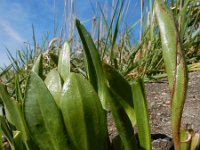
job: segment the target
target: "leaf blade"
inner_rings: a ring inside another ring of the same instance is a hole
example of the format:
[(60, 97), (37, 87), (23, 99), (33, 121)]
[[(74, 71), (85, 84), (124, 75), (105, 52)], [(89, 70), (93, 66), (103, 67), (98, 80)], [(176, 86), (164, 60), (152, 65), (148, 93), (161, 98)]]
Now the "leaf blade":
[(160, 0), (156, 0), (155, 3), (155, 11), (157, 18), (157, 19), (161, 34), (162, 47), (164, 48), (162, 50), (163, 54), (164, 62), (168, 78), (170, 93), (171, 91), (171, 110), (172, 118), (171, 116), (172, 122), (172, 134), (175, 147), (176, 150), (180, 149), (180, 133), (181, 119), (184, 105), (186, 96), (187, 86), (188, 77), (186, 64), (179, 35), (174, 19), (172, 12), (166, 4)]
[(65, 126), (69, 135), (70, 138), (74, 145), (77, 149), (86, 150), (91, 150), (96, 149), (98, 150), (107, 149), (107, 143), (106, 145), (107, 137), (106, 120), (105, 113), (102, 108), (97, 94), (94, 90), (90, 83), (80, 75), (79, 74), (71, 73), (69, 77), (65, 82), (63, 88), (63, 93), (61, 97), (61, 110), (64, 117)]
[(58, 107), (60, 107), (60, 100), (62, 89), (62, 83), (61, 78), (57, 70), (55, 69), (52, 70), (48, 73), (46, 78), (45, 81), (44, 81), (48, 89), (52, 95)]
[(133, 100), (135, 108), (136, 119), (138, 131), (139, 141), (141, 148), (144, 149), (150, 150), (152, 149), (151, 142), (151, 138), (150, 129), (149, 120), (147, 104), (146, 96), (145, 96), (143, 84), (142, 80), (141, 79), (137, 81), (136, 81), (132, 84)]
[(96, 48), (94, 43), (90, 35), (85, 28), (80, 22), (79, 20), (76, 20), (76, 26), (80, 37), (84, 48), (84, 52), (86, 59), (86, 67), (85, 65), (88, 75), (88, 77), (95, 90), (96, 90), (100, 98), (102, 105), (104, 109), (108, 109), (108, 103), (107, 98), (108, 92), (106, 89), (106, 80), (103, 72), (102, 65), (98, 51)]
[(68, 42), (66, 41), (65, 40), (64, 45), (63, 43), (61, 50), (60, 48), (58, 63), (58, 71), (60, 74), (63, 80), (64, 80), (69, 76), (70, 70), (70, 47)]
[[(27, 84), (27, 89), (26, 93), (24, 110), (25, 116), (26, 121), (34, 140), (41, 149), (59, 149), (68, 148), (67, 142), (67, 138), (64, 131), (65, 131), (64, 128), (60, 113), (53, 98), (45, 85), (41, 79), (36, 73), (32, 72), (31, 72), (29, 80)], [(38, 87), (40, 87), (39, 91)]]

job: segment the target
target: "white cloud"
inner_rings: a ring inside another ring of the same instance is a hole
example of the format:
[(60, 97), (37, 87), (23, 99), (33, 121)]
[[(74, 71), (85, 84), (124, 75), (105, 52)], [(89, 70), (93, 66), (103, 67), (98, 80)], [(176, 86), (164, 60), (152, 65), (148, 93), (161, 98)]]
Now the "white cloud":
[(25, 41), (17, 32), (18, 31), (15, 31), (7, 21), (5, 21), (1, 20), (0, 25), (2, 31), (3, 29), (3, 32), (7, 34), (9, 38), (10, 39), (15, 40), (17, 42), (21, 43)]
[(6, 48), (10, 51), (13, 56), (17, 55), (16, 54), (16, 50), (22, 48), (24, 42), (27, 41), (26, 39), (30, 32), (28, 32), (27, 28), (28, 24), (27, 22), (29, 18), (29, 17), (24, 8), (20, 3), (14, 2), (9, 2), (6, 0), (1, 0), (0, 11), (0, 66), (2, 67), (4, 64), (7, 65), (11, 62), (10, 61), (8, 58)]
[(10, 61), (8, 58), (6, 48), (10, 51), (13, 56), (15, 56), (16, 50), (22, 47), (24, 41), (25, 41), (23, 37), (12, 27), (10, 23), (4, 20), (1, 20), (0, 23), (0, 67), (5, 66), (3, 65), (7, 65), (11, 62)]

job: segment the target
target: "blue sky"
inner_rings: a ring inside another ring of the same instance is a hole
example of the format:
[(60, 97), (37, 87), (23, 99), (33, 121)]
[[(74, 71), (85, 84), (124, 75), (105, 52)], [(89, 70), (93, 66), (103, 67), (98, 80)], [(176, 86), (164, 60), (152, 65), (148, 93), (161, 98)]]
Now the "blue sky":
[[(55, 0), (55, 6), (54, 4), (54, 0), (0, 0), (0, 66), (9, 64), (9, 60), (7, 54), (6, 48), (8, 48), (11, 53), (15, 56), (16, 50), (24, 48), (24, 43), (30, 43), (32, 46), (32, 25), (34, 26), (36, 41), (40, 44), (43, 38), (47, 32), (50, 34), (50, 38), (54, 37), (53, 36), (54, 30), (54, 15), (56, 18), (56, 24), (60, 27), (62, 24), (63, 20), (64, 0)], [(88, 21), (95, 15), (90, 3), (91, 1), (96, 10), (96, 0), (74, 0), (75, 4), (75, 14), (78, 19), (87, 26)], [(130, 25), (135, 23), (140, 17), (140, 0), (130, 0), (130, 6), (127, 17), (125, 19)], [(106, 0), (99, 0), (99, 4), (103, 6)], [(111, 7), (111, 0), (107, 0), (109, 7)], [(136, 36), (138, 35), (138, 31), (136, 31)]]

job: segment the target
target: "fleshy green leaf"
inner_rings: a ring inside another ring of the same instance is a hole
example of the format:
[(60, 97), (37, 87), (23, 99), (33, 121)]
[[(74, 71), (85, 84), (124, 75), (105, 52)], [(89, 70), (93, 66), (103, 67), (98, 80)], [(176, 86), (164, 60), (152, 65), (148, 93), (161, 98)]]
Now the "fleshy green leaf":
[(111, 95), (109, 96), (111, 96), (108, 100), (110, 105), (112, 114), (114, 119), (115, 124), (119, 134), (121, 140), (125, 149), (126, 150), (137, 150), (137, 146), (136, 137), (135, 137), (133, 128), (129, 118), (121, 104), (118, 102), (123, 101), (119, 95), (111, 88), (110, 90), (109, 88)]
[(108, 105), (107, 98), (109, 94), (106, 88), (106, 80), (103, 72), (102, 65), (98, 51), (96, 48), (94, 43), (90, 35), (82, 24), (77, 20), (76, 21), (76, 26), (80, 37), (84, 48), (84, 51), (85, 57), (87, 74), (90, 81), (94, 88), (97, 92), (100, 98), (102, 105), (104, 109), (108, 109)]
[(198, 133), (194, 133), (192, 137), (191, 145), (190, 150), (198, 150), (200, 147), (200, 132), (196, 132)]
[(171, 11), (167, 5), (162, 1), (160, 0), (156, 0), (155, 3), (155, 12), (160, 30), (161, 37), (162, 43), (162, 49), (164, 61), (165, 66), (168, 78), (169, 86), (172, 97), (171, 98), (172, 130), (173, 141), (175, 146), (175, 150), (179, 150), (180, 148), (180, 133), (181, 119), (184, 105), (186, 96), (187, 86), (187, 73), (184, 55), (181, 44), (179, 34), (177, 30), (177, 28), (175, 24), (174, 18)]
[(111, 88), (117, 93), (132, 107), (133, 107), (133, 103), (131, 87), (127, 80), (126, 80), (116, 71), (110, 66), (104, 63), (103, 66), (103, 70), (104, 68), (105, 75), (108, 81)]
[(118, 132), (125, 149), (130, 150), (137, 149), (137, 144), (135, 141), (134, 131), (132, 127), (131, 123), (126, 113), (123, 108), (119, 102), (122, 98), (113, 90), (108, 88), (107, 85), (107, 80), (104, 74), (102, 66), (102, 62), (100, 61), (100, 57), (97, 49), (96, 48), (94, 43), (90, 35), (86, 30), (83, 25), (82, 26), (78, 20), (76, 20), (76, 26), (80, 37), (83, 44), (85, 57), (86, 57), (86, 68), (88, 75), (88, 77), (95, 90), (97, 91), (104, 109), (108, 109), (108, 104), (109, 104), (113, 115), (116, 126), (117, 126)]
[(117, 136), (112, 139), (112, 144), (114, 148), (114, 150), (124, 150), (124, 147), (122, 142), (118, 134)]
[(36, 73), (32, 72), (31, 73), (27, 84), (27, 88), (25, 99), (25, 104), (24, 109), (25, 117), (28, 127), (33, 138), (36, 143), (39, 147), (41, 149), (56, 149), (54, 150), (61, 149), (68, 149), (66, 133), (65, 132), (64, 126), (61, 115), (57, 106), (52, 96), (42, 80)]
[(190, 148), (192, 136), (189, 130), (183, 129), (181, 129), (180, 132), (181, 148), (181, 150), (189, 150)]
[(142, 80), (137, 80), (139, 81), (135, 81), (132, 85), (133, 100), (135, 108), (136, 119), (138, 132), (140, 147), (143, 149), (147, 150), (151, 150), (152, 149), (151, 144), (151, 136), (150, 131), (149, 118), (148, 113), (147, 102), (144, 89)]
[(65, 41), (61, 49), (60, 48), (58, 63), (58, 71), (60, 74), (63, 80), (64, 80), (69, 76), (70, 70), (70, 47), (68, 42), (66, 41)]
[(22, 139), (22, 135), (20, 131), (14, 131), (13, 133), (14, 137), (13, 137), (15, 145), (15, 149), (18, 150), (26, 150), (23, 144)]
[(2, 140), (3, 134), (1, 133), (3, 133), (1, 125), (1, 121), (0, 124), (0, 138), (1, 136), (0, 141), (0, 150), (3, 150), (3, 144)]
[(130, 119), (133, 126), (135, 126), (136, 122), (136, 120), (134, 108), (133, 103), (132, 92), (130, 84), (116, 71), (110, 66), (106, 64), (103, 64), (103, 67), (105, 75), (108, 81), (109, 87), (112, 88), (113, 91), (121, 97), (119, 102), (122, 106), (127, 114), (129, 118)]
[(27, 143), (30, 139), (30, 137), (28, 129), (25, 122), (23, 114), (21, 108), (20, 104), (15, 100), (10, 98), (7, 91), (5, 86), (1, 83), (0, 84), (0, 96), (3, 101), (4, 105), (5, 105), (6, 115), (7, 120), (12, 124), (20, 131), (21, 131), (23, 139), (25, 144), (28, 145)]
[(97, 94), (89, 82), (80, 75), (79, 74), (71, 73), (69, 77), (65, 82), (63, 86), (63, 93), (61, 99), (61, 108), (62, 114), (64, 118), (65, 126), (69, 135), (70, 139), (73, 143), (76, 148), (82, 150), (103, 150), (108, 148), (106, 144), (107, 140), (107, 130), (105, 113), (102, 108), (100, 101)]
[(62, 83), (61, 78), (57, 70), (55, 69), (52, 70), (48, 73), (46, 78), (45, 81), (44, 81), (48, 89), (52, 95), (58, 107), (60, 106), (60, 98), (62, 90)]
[(32, 71), (39, 75), (41, 78), (42, 76), (43, 70), (42, 66), (43, 68), (42, 61), (42, 54), (40, 54), (37, 58), (32, 68)]

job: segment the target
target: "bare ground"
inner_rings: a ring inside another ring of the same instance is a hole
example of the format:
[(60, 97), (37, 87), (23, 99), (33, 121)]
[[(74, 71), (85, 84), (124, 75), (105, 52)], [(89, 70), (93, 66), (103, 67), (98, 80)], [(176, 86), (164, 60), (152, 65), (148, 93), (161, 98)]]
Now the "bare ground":
[[(153, 142), (152, 141), (153, 146), (153, 150), (167, 150), (171, 148), (172, 149), (173, 144), (171, 141), (171, 126), (170, 105), (170, 95), (167, 81), (158, 81), (160, 82), (149, 83), (145, 84), (145, 87), (148, 103), (149, 114), (151, 130)], [(189, 79), (187, 95), (186, 101), (182, 118), (182, 127), (188, 127), (194, 129), (194, 131), (199, 131), (200, 129), (200, 71), (196, 72), (193, 72), (189, 73)], [(112, 120), (112, 118), (111, 114), (108, 114), (108, 128), (111, 139), (112, 138), (117, 135), (116, 129)]]
[[(151, 129), (152, 133), (160, 133), (165, 134), (169, 136), (171, 136), (171, 129), (170, 108), (170, 95), (168, 86), (167, 82), (161, 82), (159, 83), (150, 83), (146, 84), (146, 92), (148, 101), (148, 105), (150, 114), (150, 119)], [(189, 74), (189, 79), (187, 95), (186, 101), (182, 118), (182, 127), (190, 126), (189, 127), (189, 128), (193, 128), (195, 131), (200, 130), (200, 72), (193, 72)]]

